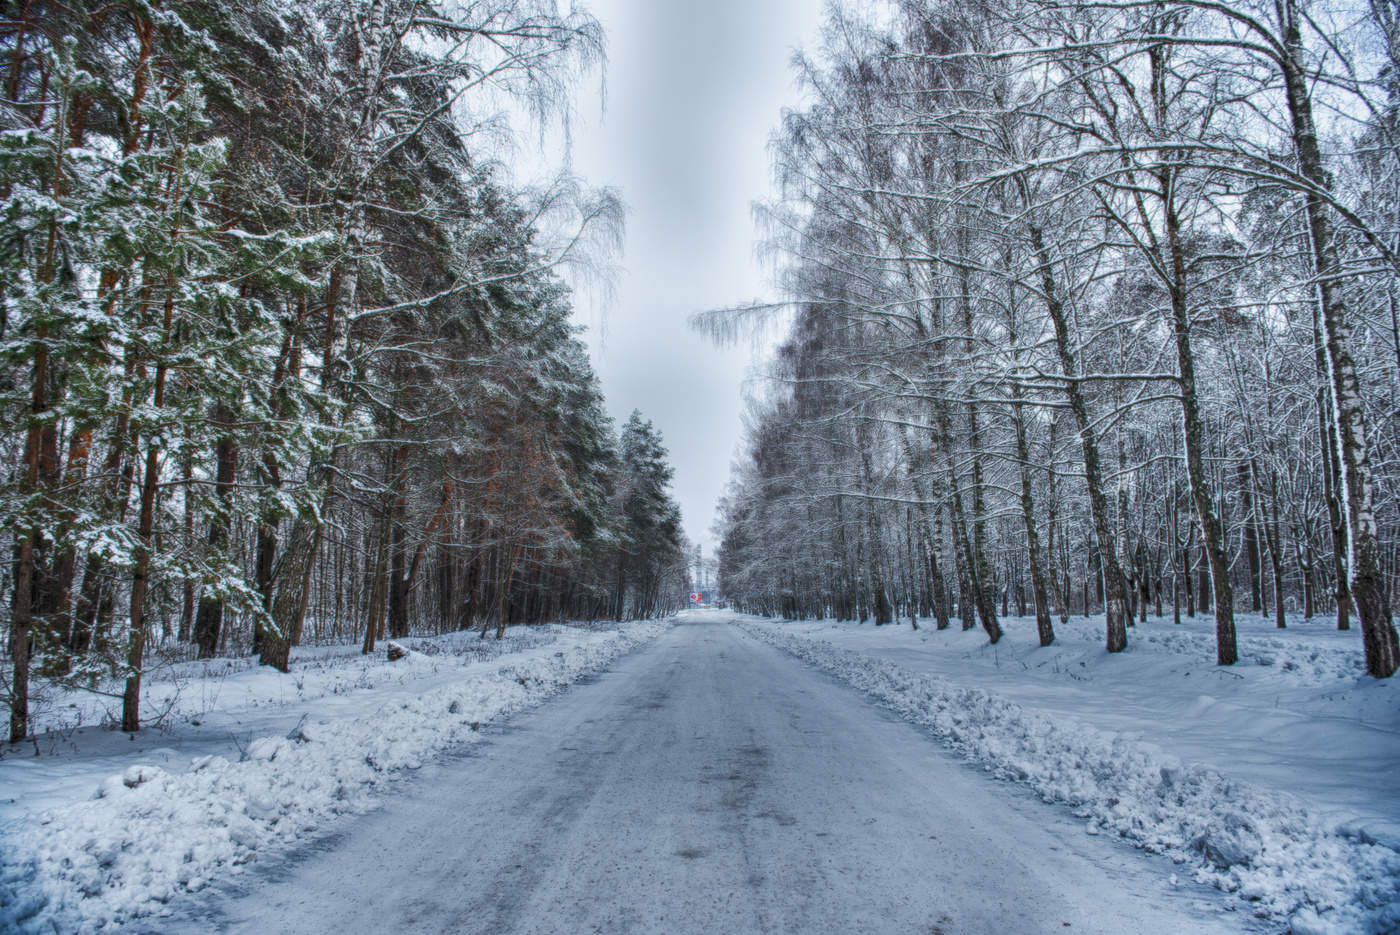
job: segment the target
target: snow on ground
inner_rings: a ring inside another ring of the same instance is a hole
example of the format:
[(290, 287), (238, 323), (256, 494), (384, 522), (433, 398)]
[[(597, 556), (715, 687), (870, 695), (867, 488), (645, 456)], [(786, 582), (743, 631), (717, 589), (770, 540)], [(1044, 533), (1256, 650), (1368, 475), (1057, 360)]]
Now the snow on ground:
[(1109, 655), (1103, 648), (1103, 618), (1057, 624), (1055, 645), (1039, 648), (1033, 618), (1004, 620), (1005, 638), (991, 646), (982, 631), (936, 630), (928, 620), (920, 628), (738, 618), (748, 631), (866, 692), (1003, 778), (1030, 784), (1045, 800), (1069, 804), (1085, 821), (1088, 834), (1117, 834), (1140, 848), (1168, 854), (1199, 879), (1237, 897), (1262, 917), (1287, 920), (1293, 935), (1400, 932), (1400, 682), (1365, 676), (1360, 631), (1337, 632), (1330, 621), (1297, 619), (1283, 632), (1254, 616), (1237, 616), (1241, 661), (1229, 669), (1214, 666), (1214, 620), (1204, 615), (1178, 626), (1157, 619), (1130, 629), (1128, 652)]
[(388, 783), (450, 745), (473, 740), (480, 725), (534, 704), (666, 629), (667, 621), (592, 628), (559, 625), (511, 628), (500, 643), (467, 633), (402, 641), (412, 650), (406, 658), (389, 663), (383, 650), (366, 658), (354, 647), (303, 648), (294, 653), (290, 675), (259, 668), (248, 658), (177, 664), (147, 681), (143, 711), (164, 713), (160, 725), (130, 736), (104, 728), (120, 699), (86, 693), (50, 697), (32, 748), (10, 748), (0, 767), (0, 930), (90, 932), (164, 910), (169, 899), (201, 888), (266, 851), (315, 833), (339, 815), (365, 812)]
[(672, 935), (1064, 935), (1278, 935), (1282, 926), (1224, 910), (1217, 895), (1162, 858), (1137, 853), (1106, 836), (1088, 837), (1072, 813), (969, 767), (914, 726), (878, 711), (855, 690), (738, 631), (730, 614), (696, 611), (680, 615), (678, 626), (610, 667), (605, 678), (511, 720), (509, 731), (491, 733), (489, 756), (442, 758), (396, 789), (373, 813), (341, 825), (329, 846), (297, 849), (295, 863), (269, 862), (179, 907), (187, 910), (136, 929), (170, 935), (413, 933)]

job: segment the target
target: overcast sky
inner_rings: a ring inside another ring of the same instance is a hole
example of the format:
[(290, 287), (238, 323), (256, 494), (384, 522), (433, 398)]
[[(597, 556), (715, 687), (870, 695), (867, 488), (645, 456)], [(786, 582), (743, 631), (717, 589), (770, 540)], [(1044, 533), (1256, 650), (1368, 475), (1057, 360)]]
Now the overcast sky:
[(741, 387), (753, 354), (748, 348), (720, 349), (686, 328), (686, 317), (694, 311), (776, 296), (768, 275), (755, 258), (750, 205), (771, 189), (767, 140), (779, 121), (782, 108), (800, 102), (789, 61), (795, 49), (814, 45), (820, 18), (821, 0), (589, 0), (585, 5), (605, 26), (607, 43), (606, 106), (601, 115), (596, 82), (580, 90), (573, 130), (573, 167), (589, 184), (619, 188), (628, 207), (625, 249), (611, 301), (581, 288), (575, 300), (610, 409), (620, 423), (637, 407), (660, 428), (676, 469), (673, 491), (682, 508), (687, 534), (711, 555), (713, 512), (741, 436)]

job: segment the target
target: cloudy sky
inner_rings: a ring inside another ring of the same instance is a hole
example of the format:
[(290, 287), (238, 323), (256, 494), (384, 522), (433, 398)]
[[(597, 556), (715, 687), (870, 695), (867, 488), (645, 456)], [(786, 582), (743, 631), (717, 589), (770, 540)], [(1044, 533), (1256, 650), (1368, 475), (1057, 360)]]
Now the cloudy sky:
[(784, 107), (800, 102), (789, 62), (794, 49), (815, 44), (822, 0), (588, 0), (586, 7), (602, 22), (607, 34), (606, 106), (600, 107), (596, 81), (581, 90), (572, 130), (572, 166), (589, 184), (619, 188), (628, 206), (625, 250), (610, 298), (580, 288), (576, 303), (611, 412), (620, 422), (637, 407), (662, 431), (676, 469), (673, 492), (682, 507), (687, 534), (711, 553), (713, 512), (741, 437), (741, 388), (753, 355), (749, 348), (719, 349), (686, 328), (686, 316), (697, 310), (774, 297), (770, 275), (755, 258), (750, 205), (771, 189), (767, 143)]

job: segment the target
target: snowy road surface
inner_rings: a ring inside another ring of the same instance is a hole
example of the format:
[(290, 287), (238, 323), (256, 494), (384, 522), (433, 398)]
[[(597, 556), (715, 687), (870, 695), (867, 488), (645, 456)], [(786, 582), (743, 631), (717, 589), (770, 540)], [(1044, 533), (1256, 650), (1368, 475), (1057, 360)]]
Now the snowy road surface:
[[(1243, 913), (1221, 914), (1217, 893), (1169, 880), (1174, 865), (1085, 832), (1071, 814), (979, 773), (848, 688), (730, 626), (724, 614), (692, 617), (597, 678), (518, 718), (492, 740), (429, 767), (382, 808), (281, 865), (259, 867), (242, 878), (239, 891), (218, 898), (181, 923), (191, 931), (334, 933), (830, 932), (1007, 933), (1238, 933), (1255, 923)], [(169, 917), (137, 928), (165, 932), (177, 924)]]

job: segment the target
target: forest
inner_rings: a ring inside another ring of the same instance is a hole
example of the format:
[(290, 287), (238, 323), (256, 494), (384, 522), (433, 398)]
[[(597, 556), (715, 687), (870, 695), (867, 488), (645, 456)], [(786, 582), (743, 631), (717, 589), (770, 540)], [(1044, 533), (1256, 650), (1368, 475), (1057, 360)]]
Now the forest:
[[(11, 718), (0, 752), (0, 932), (577, 932), (760, 933), (939, 932), (1393, 935), (1400, 932), (1400, 432), (1400, 0), (0, 0), (0, 552), (0, 694)], [(720, 493), (711, 531), (689, 542), (681, 522)], [(698, 353), (679, 326), (731, 347)]]
[(292, 645), (357, 642), (368, 654), (379, 639), (478, 628), (482, 637), (516, 623), (649, 617), (671, 611), (685, 592), (685, 548), (661, 433), (641, 414), (613, 423), (572, 314), (567, 272), (586, 269), (617, 246), (623, 217), (619, 197), (563, 173), (543, 185), (519, 185), (502, 168), (522, 114), (542, 123), (565, 118), (574, 86), (601, 67), (602, 29), (594, 18), (541, 0), (496, 0), (466, 4), (396, 0), (12, 1), (0, 20), (0, 460), (0, 540), (13, 565), (0, 581), (9, 660), (4, 682), (12, 743), (30, 734), (29, 698), (44, 685), (120, 693), (122, 730), (139, 730), (142, 673), (175, 660), (255, 653), (262, 664), (288, 670)]
[(1123, 651), (1135, 622), (1214, 613), (1218, 665), (1237, 661), (1236, 614), (1265, 615), (1277, 624), (1322, 616), (1362, 630), (1366, 672), (1385, 679), (1400, 665), (1392, 613), (1400, 570), (1400, 8), (1388, 0), (1308, 4), (1298, 0), (972, 0), (966, 3), (896, 0), (831, 5), (819, 48), (796, 59), (806, 103), (787, 112), (771, 146), (779, 193), (758, 208), (787, 302), (701, 313), (693, 324), (723, 340), (786, 313), (789, 331), (749, 412), (747, 447), (721, 506), (720, 584), (740, 609), (788, 618), (980, 625), (995, 644), (1005, 616), (1034, 614), (1042, 647), (1071, 614), (1103, 614), (1107, 651)]

